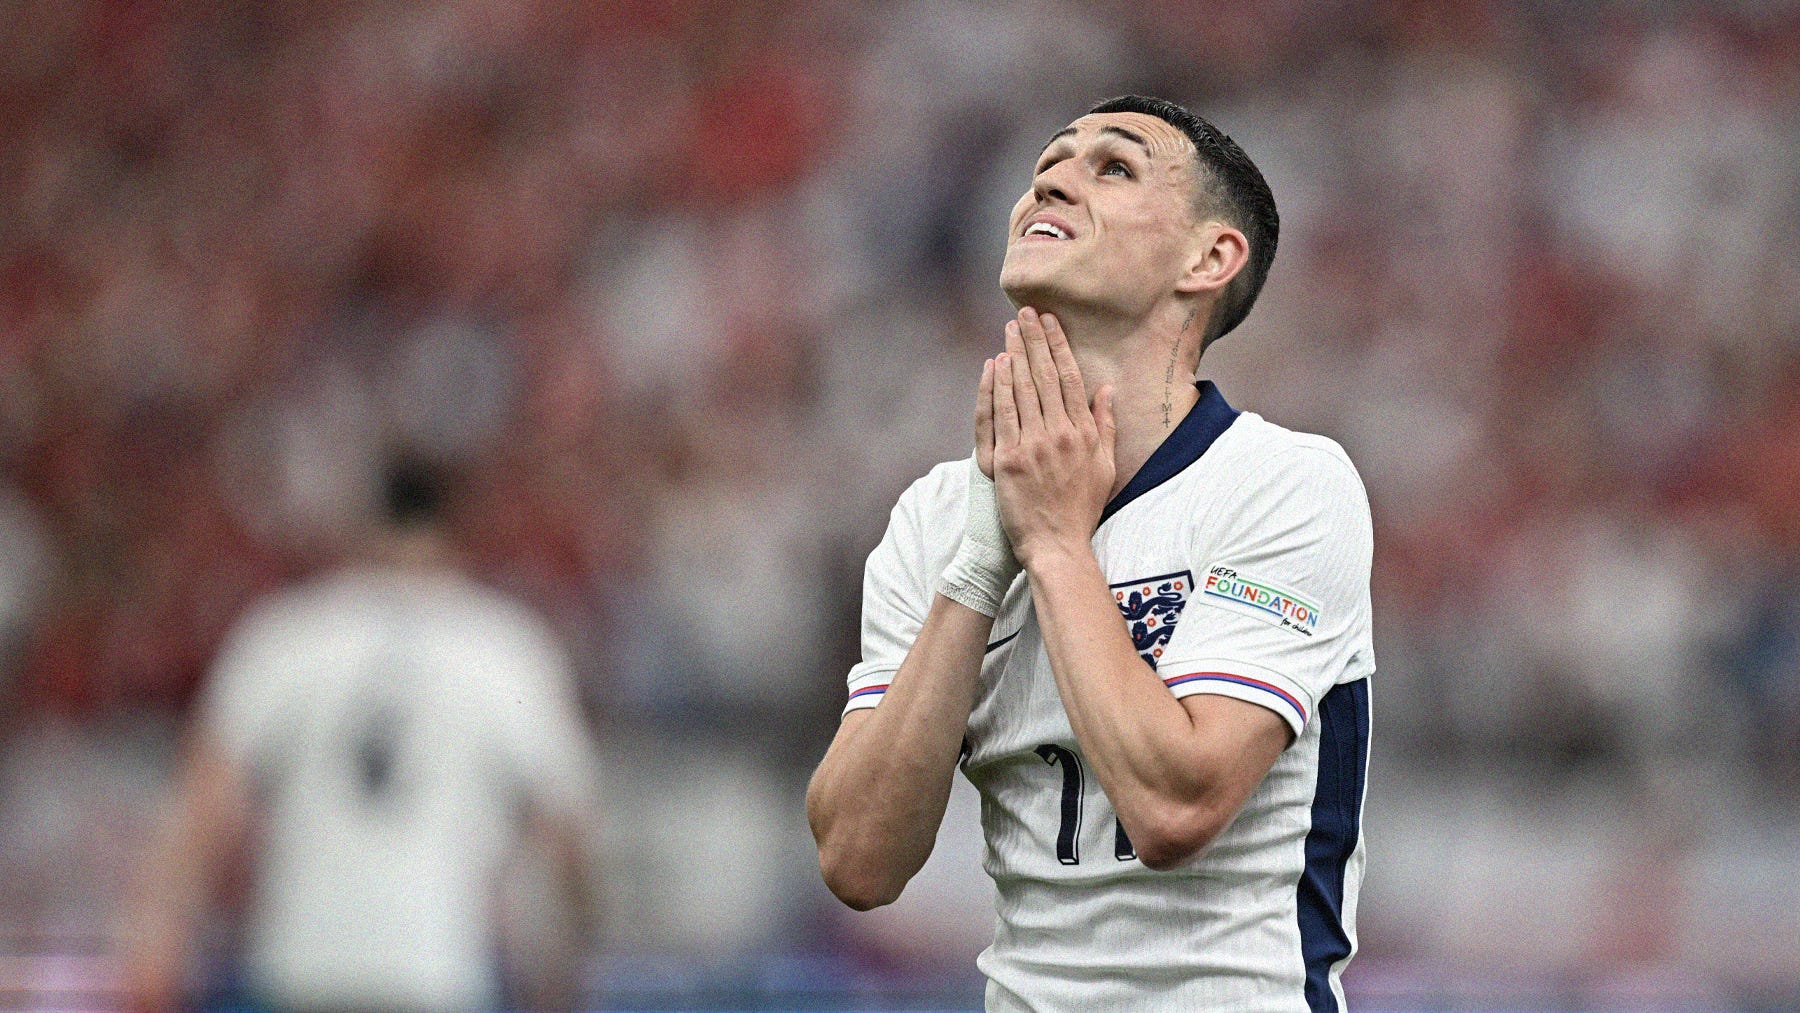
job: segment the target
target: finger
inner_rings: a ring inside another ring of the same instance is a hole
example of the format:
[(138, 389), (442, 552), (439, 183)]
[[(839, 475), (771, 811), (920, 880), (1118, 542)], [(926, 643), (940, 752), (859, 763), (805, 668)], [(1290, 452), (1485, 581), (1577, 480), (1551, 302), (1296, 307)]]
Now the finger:
[(1079, 365), (1058, 320), (1052, 314), (1044, 314), (1041, 319), (1048, 346), (1059, 380), (1065, 413), (1073, 420), (1080, 421), (1091, 417), (1085, 384)]
[(1025, 307), (1019, 312), (1018, 322), (1034, 387), (1040, 398), (1040, 412), (1046, 423), (1052, 424), (1067, 418), (1056, 364), (1050, 351), (1041, 316), (1032, 307)]
[(978, 465), (990, 479), (993, 475), (993, 453), (995, 432), (994, 423), (994, 396), (995, 376), (994, 359), (987, 359), (978, 386), (975, 414), (975, 446)]
[(1018, 445), (1020, 434), (1020, 425), (1013, 387), (1014, 373), (1010, 354), (1004, 353), (994, 361), (992, 391), (995, 444), (996, 448)]
[(1116, 436), (1116, 420), (1113, 408), (1113, 386), (1103, 384), (1097, 391), (1094, 399), (1093, 412), (1099, 437), (1100, 445), (1109, 451), (1113, 449)]
[(1040, 399), (1026, 355), (1007, 355), (1010, 366), (1012, 395), (1016, 408), (1020, 432), (1043, 431), (1044, 421)]

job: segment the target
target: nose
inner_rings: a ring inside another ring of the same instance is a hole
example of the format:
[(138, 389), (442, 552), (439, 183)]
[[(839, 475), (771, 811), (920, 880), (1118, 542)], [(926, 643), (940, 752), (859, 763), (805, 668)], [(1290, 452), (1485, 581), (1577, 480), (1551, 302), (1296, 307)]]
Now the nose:
[(1040, 203), (1052, 200), (1064, 203), (1073, 203), (1069, 181), (1065, 170), (1073, 159), (1064, 159), (1034, 177), (1032, 184), (1033, 194)]

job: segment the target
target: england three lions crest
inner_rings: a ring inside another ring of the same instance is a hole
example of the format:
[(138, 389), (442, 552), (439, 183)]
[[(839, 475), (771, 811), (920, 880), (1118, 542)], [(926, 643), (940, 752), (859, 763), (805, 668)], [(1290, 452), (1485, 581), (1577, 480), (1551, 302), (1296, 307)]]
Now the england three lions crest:
[(1186, 570), (1144, 579), (1110, 584), (1136, 649), (1154, 671), (1172, 635), (1193, 585), (1191, 572)]

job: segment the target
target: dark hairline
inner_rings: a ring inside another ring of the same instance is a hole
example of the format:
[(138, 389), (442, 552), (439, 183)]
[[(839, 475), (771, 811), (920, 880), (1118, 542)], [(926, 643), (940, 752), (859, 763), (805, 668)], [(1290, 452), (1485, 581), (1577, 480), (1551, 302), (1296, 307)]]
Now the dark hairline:
[(1165, 99), (1134, 94), (1119, 96), (1095, 104), (1085, 115), (1133, 112), (1163, 120), (1187, 138), (1194, 149), (1195, 181), (1194, 206), (1198, 214), (1222, 214), (1219, 219), (1244, 235), (1249, 257), (1214, 308), (1202, 348), (1234, 328), (1248, 315), (1266, 280), (1279, 241), (1279, 215), (1267, 183), (1253, 161), (1230, 136), (1184, 106)]

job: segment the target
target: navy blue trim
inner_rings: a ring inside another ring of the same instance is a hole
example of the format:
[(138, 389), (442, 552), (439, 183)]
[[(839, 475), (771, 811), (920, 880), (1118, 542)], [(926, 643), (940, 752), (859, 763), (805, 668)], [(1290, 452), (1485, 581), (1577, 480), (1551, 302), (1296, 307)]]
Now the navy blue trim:
[(1188, 413), (1120, 492), (1106, 505), (1099, 520), (1101, 524), (1133, 500), (1172, 478), (1201, 457), (1206, 451), (1235, 421), (1240, 413), (1229, 405), (1212, 381), (1199, 381), (1200, 398)]
[(1191, 589), (1192, 575), (1190, 570), (1184, 569), (1179, 571), (1144, 578), (1113, 583), (1109, 584), (1109, 589), (1115, 590), (1126, 589), (1142, 584), (1153, 584), (1179, 577), (1185, 577), (1189, 580)]
[(1020, 630), (1016, 630), (1012, 633), (994, 642), (987, 644), (983, 654), (990, 653), (1014, 639), (1022, 632), (1022, 626)]
[(1369, 719), (1368, 679), (1335, 686), (1320, 702), (1315, 712), (1320, 725), (1317, 784), (1312, 810), (1311, 829), (1305, 841), (1306, 865), (1297, 885), (1297, 917), (1306, 976), (1305, 997), (1312, 1013), (1341, 1013), (1328, 981), (1332, 965), (1350, 954), (1351, 946), (1341, 918), (1346, 866), (1358, 843), (1368, 755)]

